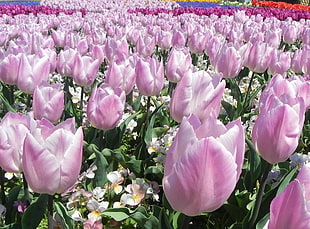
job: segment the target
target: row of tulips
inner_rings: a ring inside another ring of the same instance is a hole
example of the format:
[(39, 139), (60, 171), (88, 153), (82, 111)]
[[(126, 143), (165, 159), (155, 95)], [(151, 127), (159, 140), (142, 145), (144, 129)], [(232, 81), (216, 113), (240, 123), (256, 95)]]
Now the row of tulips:
[(253, 6), (268, 7), (274, 8), (287, 9), (305, 10), (308, 11), (310, 10), (310, 7), (305, 5), (295, 4), (291, 4), (284, 2), (265, 1), (259, 1), (255, 0), (251, 2)]
[[(50, 224), (67, 228), (102, 228), (107, 226), (154, 228), (180, 228), (188, 224), (196, 225), (200, 215), (208, 220), (205, 225), (253, 228), (258, 221), (270, 229), (277, 228), (309, 225), (307, 204), (309, 167), (303, 166), (296, 179), (289, 184), (297, 170), (290, 168), (286, 162), (295, 151), (306, 154), (309, 141), (309, 118), (306, 114), (310, 106), (309, 59), (310, 28), (308, 20), (294, 21), (290, 19), (281, 21), (273, 17), (249, 16), (243, 11), (237, 11), (231, 16), (200, 17), (193, 14), (184, 14), (174, 17), (170, 14), (147, 15), (126, 13), (127, 9), (119, 9), (112, 5), (99, 6), (84, 16), (80, 13), (53, 15), (33, 15), (5, 16), (1, 18), (3, 29), (0, 70), (2, 110), (0, 166), (7, 172), (24, 173), (24, 198), (20, 199), (15, 187), (20, 180), (1, 180), (1, 209), (6, 206), (5, 224), (36, 228), (44, 216), (44, 206), (48, 205)], [(273, 163), (273, 169), (281, 168), (284, 179), (267, 184), (267, 177)], [(300, 210), (297, 217), (289, 207), (289, 199), (295, 199), (294, 208)], [(77, 9), (86, 2), (80, 1), (75, 5), (64, 5), (65, 9)], [(221, 224), (223, 214), (230, 216), (225, 225)], [(45, 193), (55, 197), (54, 207)], [(21, 107), (25, 114), (15, 113)], [(49, 1), (54, 5), (67, 3)], [(172, 8), (172, 3), (167, 3), (166, 9)], [(150, 5), (156, 6), (156, 1), (150, 1)], [(92, 6), (99, 3), (86, 1)], [(162, 7), (164, 2), (160, 1), (157, 6)], [(260, 186), (258, 191), (255, 186), (258, 181)], [(17, 208), (12, 207), (14, 200)]]

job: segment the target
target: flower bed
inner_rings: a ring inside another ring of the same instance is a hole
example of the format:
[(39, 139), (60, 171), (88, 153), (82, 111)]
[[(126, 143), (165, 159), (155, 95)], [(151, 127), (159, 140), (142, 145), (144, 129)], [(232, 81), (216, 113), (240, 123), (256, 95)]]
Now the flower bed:
[[(48, 0), (41, 3), (48, 13), (31, 11), (27, 14), (12, 11), (0, 16), (0, 168), (0, 228), (86, 228), (146, 228), (246, 228), (293, 229), (310, 224), (308, 204), (310, 125), (310, 22), (305, 17), (309, 11), (302, 11), (259, 8), (199, 9), (181, 8), (175, 2), (154, 1), (108, 1), (84, 0), (76, 1)], [(87, 5), (88, 11), (82, 15)], [(31, 10), (41, 9), (37, 6)]]

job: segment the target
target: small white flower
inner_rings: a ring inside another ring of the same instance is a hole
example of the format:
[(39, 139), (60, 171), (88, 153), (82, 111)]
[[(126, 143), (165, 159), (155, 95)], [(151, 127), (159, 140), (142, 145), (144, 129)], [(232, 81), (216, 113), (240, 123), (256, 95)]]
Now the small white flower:
[(93, 198), (99, 201), (102, 201), (106, 192), (106, 190), (101, 188), (102, 187), (97, 187), (92, 191), (93, 194)]
[(73, 214), (72, 213), (71, 217), (73, 220), (79, 222), (77, 221), (83, 222), (86, 220), (84, 219), (83, 218), (81, 214), (78, 210), (75, 210)]

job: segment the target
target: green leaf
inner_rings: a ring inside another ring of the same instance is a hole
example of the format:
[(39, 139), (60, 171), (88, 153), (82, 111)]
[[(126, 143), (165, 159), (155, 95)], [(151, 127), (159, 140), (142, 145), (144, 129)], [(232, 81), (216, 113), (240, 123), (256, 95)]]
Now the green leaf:
[(22, 227), (20, 223), (12, 223), (14, 224), (5, 225), (7, 226), (0, 227), (0, 229), (21, 229)]
[(40, 194), (40, 195), (36, 201), (34, 202), (29, 206), (27, 208), (22, 217), (22, 228), (27, 229), (36, 229), (37, 227), (40, 223), (44, 215), (47, 205), (48, 195), (46, 194)]
[(10, 104), (7, 99), (6, 99), (2, 93), (0, 93), (0, 98), (5, 106), (7, 111), (10, 112), (14, 112), (15, 114), (16, 111)]
[(179, 212), (175, 212), (173, 216), (172, 223), (174, 229), (182, 228), (182, 227), (185, 221), (186, 223), (190, 217), (183, 214), (184, 213)]
[(66, 229), (70, 229), (73, 228), (73, 221), (72, 219), (68, 214), (67, 210), (61, 202), (55, 202), (54, 204), (56, 213), (58, 213), (62, 220), (62, 222), (64, 226)]
[(260, 157), (257, 153), (255, 149), (255, 148), (250, 140), (246, 138), (246, 142), (249, 148), (250, 149), (248, 153), (249, 165), (249, 170), (251, 179), (251, 183), (253, 186), (260, 175), (261, 173), (261, 161)]
[(128, 218), (129, 218), (130, 213), (129, 209), (125, 208), (109, 208), (111, 209), (106, 209), (102, 214), (106, 216), (108, 216), (112, 218), (117, 221), (122, 221)]
[[(100, 152), (93, 144), (93, 149), (96, 155), (96, 158), (95, 163), (97, 167), (97, 169), (95, 172), (95, 176), (93, 180), (94, 184), (94, 187), (103, 187), (108, 180), (107, 179), (107, 168), (109, 165), (107, 161), (104, 156), (103, 157), (104, 152)], [(108, 150), (110, 149), (105, 149), (102, 151)]]
[(256, 225), (256, 229), (263, 229), (269, 219), (270, 215), (269, 213), (265, 215)]
[(296, 167), (290, 171), (287, 175), (281, 182), (277, 191), (276, 195), (277, 195), (283, 191), (292, 180), (295, 175), (296, 175), (297, 169)]
[(18, 196), (21, 190), (21, 186), (14, 186), (10, 191), (8, 195), (8, 198), (6, 206), (7, 206), (5, 222), (9, 224), (14, 222), (14, 220), (16, 213), (16, 209), (14, 209), (13, 205), (16, 200), (17, 202)]

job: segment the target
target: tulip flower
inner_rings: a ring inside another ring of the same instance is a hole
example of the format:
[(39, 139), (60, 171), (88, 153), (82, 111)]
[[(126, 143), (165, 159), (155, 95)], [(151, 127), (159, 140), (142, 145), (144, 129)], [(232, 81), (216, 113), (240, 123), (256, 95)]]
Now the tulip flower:
[(146, 57), (151, 56), (155, 48), (156, 43), (155, 38), (156, 37), (151, 36), (141, 33), (137, 41), (136, 48), (136, 52), (140, 54), (141, 56)]
[(25, 115), (20, 113), (14, 113), (8, 112), (1, 121), (0, 126), (0, 167), (1, 167), (8, 172), (17, 173), (22, 171), (22, 157), (24, 140), (28, 132), (30, 132), (31, 126), (33, 126), (34, 121), (29, 115)]
[(177, 121), (181, 122), (184, 116), (188, 116), (191, 114), (195, 114), (203, 123), (210, 115), (211, 111), (218, 115), (220, 110), (221, 102), (225, 87), (225, 81), (221, 81), (223, 75), (217, 74), (212, 76), (208, 73), (204, 71), (199, 71), (197, 72), (189, 72), (183, 76), (183, 77), (177, 85), (173, 93), (170, 105), (170, 113), (172, 118)]
[(134, 86), (136, 81), (136, 77), (134, 61), (133, 58), (129, 58), (125, 60), (124, 61), (112, 62), (109, 66), (105, 76), (105, 80), (107, 84), (114, 88), (120, 88), (124, 90), (126, 94), (129, 94), (132, 90)]
[(225, 43), (225, 37), (219, 34), (215, 34), (217, 35), (212, 36), (208, 42), (207, 43), (205, 51), (209, 57), (211, 64), (214, 65), (216, 58), (217, 55), (219, 51)]
[(79, 54), (77, 54), (74, 59), (74, 64), (72, 70), (72, 76), (74, 81), (77, 85), (84, 86), (91, 86), (94, 82), (98, 72), (99, 71), (100, 61), (97, 59), (94, 60), (92, 57), (86, 56), (82, 56)]
[(158, 45), (160, 48), (168, 50), (169, 49), (172, 47), (172, 41), (173, 33), (170, 31), (160, 31), (159, 33), (158, 31), (156, 38), (157, 36), (157, 41)]
[(167, 62), (166, 67), (166, 71), (167, 79), (172, 82), (176, 82), (180, 81), (180, 80), (187, 71), (189, 71), (192, 65), (192, 59), (188, 49), (177, 49), (173, 48), (170, 52)]
[(254, 44), (250, 43), (247, 51), (245, 55), (244, 65), (254, 72), (261, 73), (265, 72), (269, 66), (271, 61), (271, 53), (273, 49), (269, 44), (260, 42), (255, 42)]
[(151, 58), (144, 58), (146, 59), (139, 58), (137, 59), (136, 70), (136, 84), (141, 94), (147, 96), (158, 95), (161, 91), (164, 85), (164, 68), (163, 63), (158, 61), (155, 56)]
[(92, 91), (90, 98), (87, 105), (87, 116), (90, 123), (95, 127), (99, 129), (106, 130), (112, 129), (116, 127), (121, 119), (124, 112), (126, 96), (124, 91), (122, 89), (118, 88), (113, 89), (112, 87), (106, 84), (103, 84), (96, 88)]
[(245, 53), (246, 46), (242, 46), (237, 52), (237, 49), (231, 44), (226, 44), (228, 45), (223, 45), (216, 56), (214, 63), (215, 70), (219, 73), (221, 72), (222, 73), (224, 78), (232, 78), (238, 75), (241, 70), (243, 66), (244, 53)]
[(41, 84), (41, 82), (47, 81), (49, 76), (50, 70), (49, 60), (48, 56), (45, 56), (41, 58), (35, 55), (28, 55), (22, 54), (20, 60), (20, 62), (18, 70), (18, 74), (17, 85), (20, 90), (26, 93), (31, 94), (32, 94), (37, 85)]
[(298, 146), (298, 142), (302, 131), (305, 115), (304, 116), (305, 110), (304, 100), (299, 97), (295, 98), (282, 96), (280, 98), (273, 94), (270, 94), (265, 100), (260, 108), (260, 112), (254, 125), (252, 133), (252, 140), (259, 154), (267, 161), (272, 164), (282, 162), (288, 159)]
[(117, 39), (110, 38), (112, 39), (107, 39), (104, 48), (105, 58), (106, 58), (108, 62), (112, 62), (118, 59), (124, 59), (124, 57), (127, 57), (129, 53), (129, 46), (125, 38), (121, 39)]
[(212, 115), (205, 123), (201, 124), (199, 120), (195, 115), (183, 119), (176, 135), (175, 139), (167, 153), (167, 157), (164, 167), (163, 188), (167, 199), (174, 210), (179, 211), (187, 215), (192, 216), (198, 215), (204, 212), (211, 212), (222, 206), (232, 193), (239, 178), (241, 173), (244, 156), (245, 146), (244, 142), (245, 138), (244, 131), (240, 119), (232, 122), (225, 126)]
[(0, 63), (0, 80), (5, 83), (11, 85), (16, 85), (17, 83), (18, 76), (18, 72), (21, 54), (16, 55), (10, 54), (9, 53)]
[(173, 47), (182, 48), (184, 47), (186, 43), (186, 38), (187, 40), (185, 33), (182, 32), (182, 31), (175, 29), (173, 33), (172, 41), (172, 45)]
[(24, 143), (22, 160), (23, 170), (26, 180), (33, 191), (39, 193), (46, 193), (52, 195), (56, 193), (62, 193), (72, 186), (78, 178), (82, 162), (83, 138), (83, 132), (81, 126), (75, 131), (75, 123), (74, 119), (68, 119), (56, 126), (53, 126), (49, 121), (45, 120), (39, 122), (37, 128), (32, 133), (28, 133), (25, 139)]
[(61, 50), (58, 56), (58, 58), (56, 66), (58, 73), (68, 76), (72, 76), (73, 68), (74, 66), (75, 56), (79, 54), (78, 53), (77, 50), (70, 48), (68, 49), (64, 50), (66, 51)]
[(285, 52), (275, 49), (273, 49), (271, 53), (271, 57), (272, 59), (269, 65), (268, 71), (273, 75), (277, 74), (283, 74), (287, 72), (290, 67), (291, 63), (291, 61), (290, 52)]
[(49, 84), (45, 82), (35, 88), (33, 96), (33, 105), (32, 103), (33, 110), (33, 114), (35, 119), (40, 119), (44, 118), (54, 123), (58, 121), (59, 121), (60, 118), (64, 109), (64, 93), (62, 89), (60, 84), (49, 85)]
[(297, 228), (300, 229), (308, 229), (310, 224), (310, 208), (309, 204), (310, 190), (310, 170), (309, 165), (304, 165), (299, 172), (295, 180), (290, 183), (281, 193), (272, 200), (270, 207), (270, 217), (268, 225), (268, 229), (280, 229), (278, 228), (293, 229)]
[(198, 33), (193, 33), (188, 39), (188, 45), (191, 52), (195, 53), (202, 54), (206, 46), (207, 42), (211, 36), (211, 35), (210, 31), (209, 33), (197, 32)]

